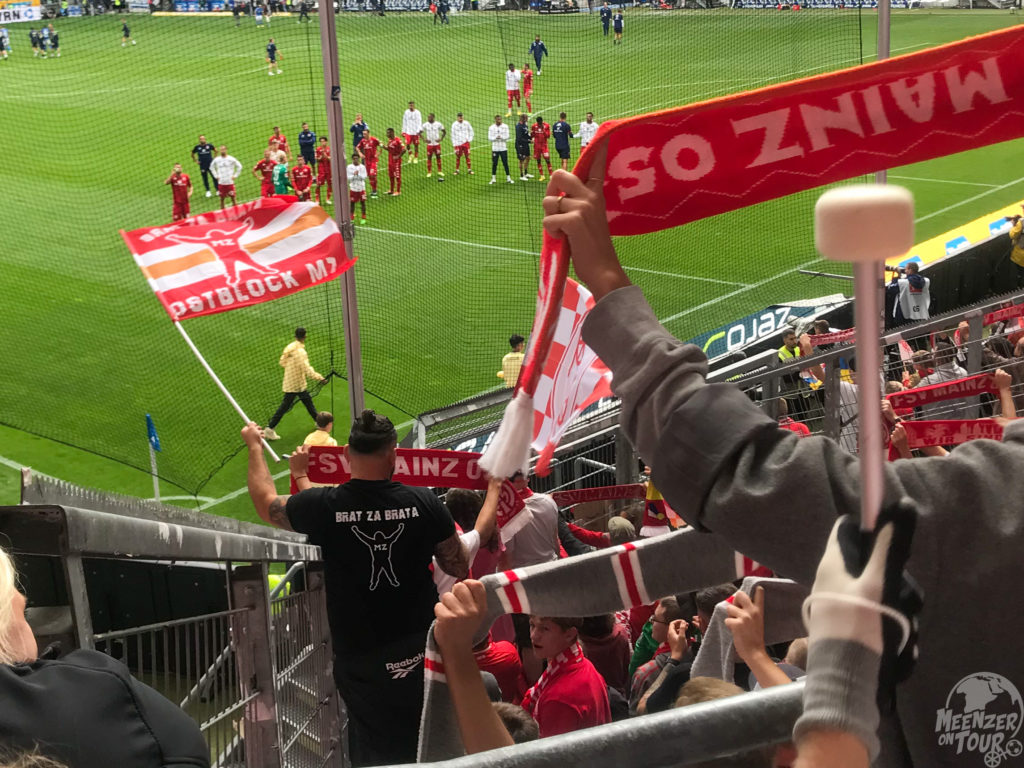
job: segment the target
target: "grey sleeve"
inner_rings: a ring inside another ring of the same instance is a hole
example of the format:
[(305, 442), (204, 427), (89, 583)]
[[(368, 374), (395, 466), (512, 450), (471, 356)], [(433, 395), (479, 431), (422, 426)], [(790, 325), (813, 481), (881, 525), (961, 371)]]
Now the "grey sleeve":
[[(615, 290), (601, 299), (586, 319), (582, 336), (613, 372), (613, 390), (622, 403), (621, 427), (653, 471), (652, 479), (673, 508), (692, 525), (718, 533), (733, 547), (784, 576), (810, 585), (836, 516), (859, 511), (858, 460), (826, 437), (801, 438), (779, 427), (734, 386), (705, 383), (706, 358), (698, 348), (675, 339), (660, 325), (638, 287), (632, 286)], [(946, 526), (958, 515), (964, 524), (976, 524), (962, 516), (962, 509), (978, 508), (977, 499), (948, 515), (942, 513), (968, 488), (977, 492), (977, 473), (993, 471), (993, 454), (1007, 451), (1005, 444), (980, 441), (959, 447), (948, 459), (919, 459), (886, 464), (886, 503), (908, 496), (918, 501), (924, 519), (915, 538), (914, 551), (934, 545), (926, 518), (941, 515)], [(1019, 459), (1024, 447), (1017, 441), (1010, 453)]]

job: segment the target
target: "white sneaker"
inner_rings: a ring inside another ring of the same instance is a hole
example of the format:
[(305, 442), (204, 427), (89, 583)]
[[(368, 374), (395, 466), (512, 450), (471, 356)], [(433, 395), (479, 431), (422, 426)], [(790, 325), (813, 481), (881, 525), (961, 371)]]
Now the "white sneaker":
[(496, 179), (493, 175), (492, 178), (489, 183), (490, 184), (494, 184), (496, 183)]
[(520, 177), (520, 181), (526, 181), (528, 180), (527, 176), (524, 175)]
[(137, 44), (136, 41), (132, 40), (131, 43), (132, 45), (136, 45)]
[(205, 194), (205, 197), (208, 198), (212, 197), (212, 192), (208, 190), (207, 190)]
[(269, 72), (268, 70), (268, 76), (273, 76), (274, 74), (273, 72)]
[(268, 427), (263, 430), (263, 437), (267, 440), (272, 441), (281, 439), (274, 429)]
[(527, 173), (526, 176), (527, 179), (531, 179), (534, 178), (534, 175), (529, 173)]
[(514, 184), (514, 182), (511, 176), (507, 176), (507, 183), (512, 184)]
[(277, 69), (275, 73), (279, 75), (283, 73), (282, 72), (280, 69)]

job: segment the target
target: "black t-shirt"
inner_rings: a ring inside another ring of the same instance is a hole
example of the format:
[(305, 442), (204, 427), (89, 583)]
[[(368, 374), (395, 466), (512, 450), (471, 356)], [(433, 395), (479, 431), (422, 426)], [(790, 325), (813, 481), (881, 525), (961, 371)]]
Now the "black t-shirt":
[(426, 631), (433, 620), (437, 594), (429, 568), (436, 545), (456, 533), (451, 513), (431, 491), (391, 481), (352, 480), (338, 487), (309, 489), (289, 498), (286, 510), (294, 531), (307, 534), (311, 542), (321, 547), (325, 565), (328, 615), (335, 649), (370, 650), (381, 640)]

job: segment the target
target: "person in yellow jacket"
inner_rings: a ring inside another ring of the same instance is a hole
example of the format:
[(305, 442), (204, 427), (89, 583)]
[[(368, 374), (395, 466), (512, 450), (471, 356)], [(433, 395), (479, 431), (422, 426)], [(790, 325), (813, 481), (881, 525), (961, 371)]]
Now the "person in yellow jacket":
[(317, 414), (316, 421), (317, 429), (308, 434), (304, 440), (302, 445), (315, 446), (322, 446), (337, 447), (337, 441), (330, 435), (333, 425), (333, 416), (330, 412), (322, 411)]
[(1011, 260), (1020, 268), (1017, 274), (1017, 279), (1018, 285), (1024, 284), (1024, 223), (1020, 214), (1009, 218), (1012, 222), (1012, 227), (1009, 234), (1012, 244), (1012, 250), (1010, 256)]
[(284, 394), (281, 404), (270, 420), (263, 436), (269, 440), (277, 440), (280, 436), (273, 430), (297, 399), (304, 404), (311, 418), (316, 421), (318, 414), (306, 385), (307, 378), (311, 377), (318, 381), (324, 381), (325, 377), (316, 372), (309, 363), (305, 346), (306, 328), (300, 327), (295, 329), (295, 340), (286, 346), (278, 363), (285, 369), (282, 386)]
[(510, 337), (509, 341), (512, 351), (506, 354), (502, 360), (502, 369), (497, 372), (497, 377), (503, 379), (504, 383), (507, 388), (513, 388), (517, 383), (525, 355), (524, 350), (525, 340), (521, 335), (515, 334)]

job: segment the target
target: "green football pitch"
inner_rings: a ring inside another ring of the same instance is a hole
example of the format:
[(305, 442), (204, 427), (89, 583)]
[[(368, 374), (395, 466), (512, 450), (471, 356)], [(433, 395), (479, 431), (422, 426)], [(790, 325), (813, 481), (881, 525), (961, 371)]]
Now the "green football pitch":
[[(239, 199), (256, 197), (259, 183), (249, 172), (277, 124), (294, 144), (302, 121), (326, 132), (318, 26), (282, 16), (261, 30), (250, 19), (196, 17), (128, 17), (136, 45), (121, 46), (120, 17), (59, 20), (61, 58), (33, 59), (25, 24), (10, 27), (14, 51), (0, 66), (0, 113), (10, 160), (0, 166), (0, 319), (0, 504), (16, 501), (19, 465), (90, 486), (144, 496), (152, 495), (143, 418), (152, 412), (165, 447), (159, 459), (164, 493), (200, 501), (210, 512), (251, 519), (235, 416), (175, 333), (118, 236), (118, 230), (167, 223), (172, 195), (162, 183), (176, 160), (184, 163), (196, 186), (193, 213), (213, 209), (188, 154), (200, 132), (243, 161)], [(448, 126), (461, 110), (475, 127), (474, 174), (454, 176), (450, 144), (445, 143), (445, 183), (426, 177), (425, 157), (405, 167), (401, 197), (369, 200), (367, 225), (356, 228), (356, 270), (368, 404), (406, 425), (415, 414), (490, 389), (510, 332), (528, 333), (533, 311), (543, 183), (491, 184), (486, 129), (496, 112), (505, 113), (503, 69), (524, 63), (533, 34), (541, 34), (551, 53), (535, 83), (533, 109), (552, 124), (563, 109), (575, 125), (591, 110), (599, 122), (869, 61), (874, 55), (875, 13), (866, 11), (769, 11), (659, 12), (627, 9), (625, 42), (613, 47), (594, 16), (486, 12), (453, 14), (450, 27), (434, 26), (428, 13), (338, 16), (342, 95), (347, 119), (361, 111), (377, 135), (396, 127), (409, 99)], [(658, 234), (618, 241), (623, 262), (672, 332), (687, 339), (771, 303), (849, 290), (848, 286), (800, 276), (795, 269), (816, 264), (809, 217), (817, 192), (808, 192)], [(346, 423), (345, 370), (337, 287), (330, 285), (257, 307), (186, 322), (190, 333), (250, 415), (265, 423), (281, 395), (277, 357), (296, 324), (310, 328), (309, 352), (314, 368), (339, 374), (316, 400)], [(921, 241), (1024, 196), (1017, 142), (893, 170), (892, 179), (913, 189)], [(1016, 15), (994, 11), (894, 12), (893, 53), (909, 52), (1018, 23)], [(301, 407), (281, 422), (282, 451), (297, 443), (311, 426)], [(268, 78), (262, 52), (271, 34), (280, 48), (282, 74)]]

